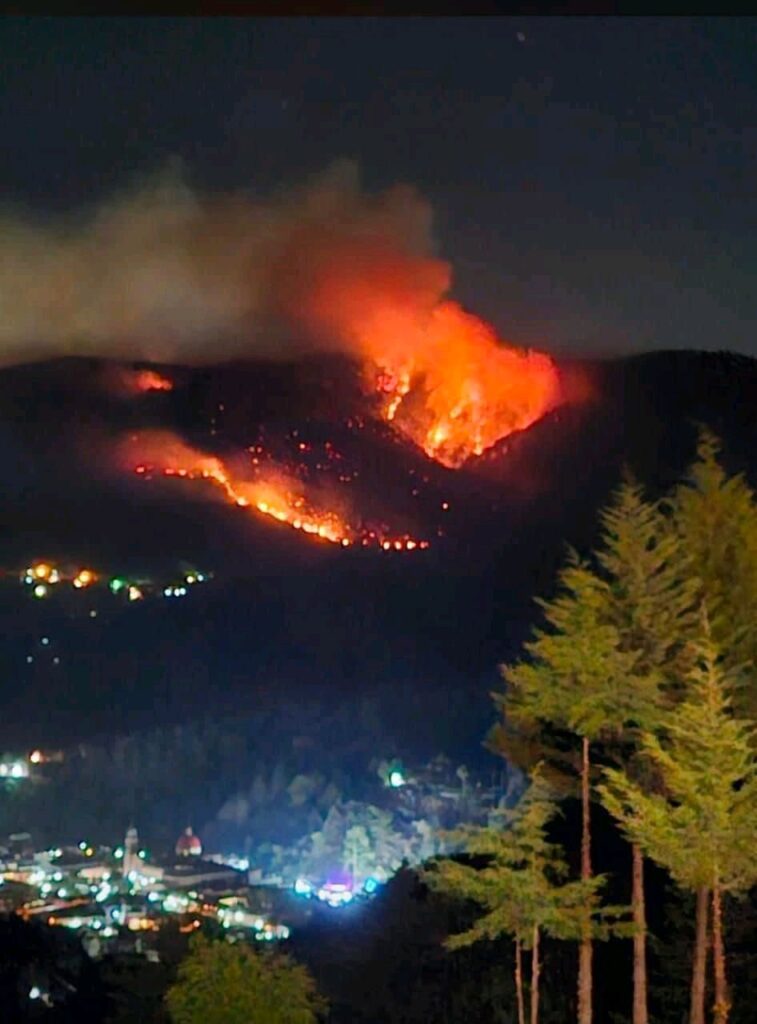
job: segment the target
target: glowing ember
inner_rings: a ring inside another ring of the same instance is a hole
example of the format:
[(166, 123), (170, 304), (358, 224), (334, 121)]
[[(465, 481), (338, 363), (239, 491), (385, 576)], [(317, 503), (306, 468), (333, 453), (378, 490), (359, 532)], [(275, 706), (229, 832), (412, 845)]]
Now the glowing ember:
[(413, 551), (429, 548), (429, 543), (404, 534), (395, 536), (384, 530), (354, 526), (335, 510), (318, 508), (304, 495), (304, 485), (270, 462), (265, 470), (258, 468), (258, 478), (251, 481), (234, 480), (219, 459), (197, 452), (170, 435), (150, 435), (144, 444), (150, 459), (133, 466), (135, 474), (151, 477), (157, 471), (164, 476), (192, 480), (207, 480), (217, 486), (231, 503), (273, 519), (317, 540), (323, 540), (342, 547), (359, 546), (376, 546), (386, 551)]
[(155, 391), (169, 391), (173, 390), (173, 382), (167, 378), (150, 369), (145, 369), (137, 372), (135, 384), (138, 390), (142, 392)]

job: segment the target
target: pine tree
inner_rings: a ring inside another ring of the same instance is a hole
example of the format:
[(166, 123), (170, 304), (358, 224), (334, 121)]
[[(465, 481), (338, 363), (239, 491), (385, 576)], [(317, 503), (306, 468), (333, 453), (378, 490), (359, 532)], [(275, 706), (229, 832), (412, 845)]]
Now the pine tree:
[[(757, 718), (757, 687), (748, 667), (757, 663), (757, 504), (754, 493), (741, 475), (728, 477), (720, 462), (720, 443), (710, 431), (703, 427), (700, 431), (696, 459), (688, 471), (687, 478), (676, 490), (670, 503), (674, 528), (691, 560), (692, 572), (697, 577), (699, 603), (706, 601), (714, 638), (723, 652), (725, 667), (741, 671), (734, 688), (734, 708), (752, 719)], [(709, 893), (705, 888), (697, 897), (697, 961), (704, 969), (708, 936)], [(697, 979), (692, 991), (692, 1021), (696, 1024), (704, 1023), (704, 984)]]
[[(720, 444), (709, 430), (701, 429), (696, 460), (688, 471), (687, 478), (675, 491), (670, 506), (676, 531), (691, 560), (692, 572), (699, 580), (699, 603), (706, 601), (714, 639), (722, 651), (727, 668), (744, 668), (757, 663), (757, 499), (742, 475), (728, 476), (720, 463)], [(734, 708), (752, 719), (757, 719), (757, 685), (753, 674), (745, 674), (734, 689)]]
[(485, 866), (479, 868), (450, 859), (439, 861), (423, 875), (430, 885), (471, 900), (485, 911), (467, 931), (449, 937), (446, 944), (449, 949), (457, 949), (484, 939), (493, 940), (505, 934), (513, 937), (515, 950), (514, 972), (519, 1024), (525, 1024), (525, 1009), (522, 960), (523, 949), (531, 951), (530, 1024), (537, 1024), (539, 1011), (540, 941), (543, 933), (566, 939), (578, 939), (585, 930), (584, 916), (597, 910), (602, 878), (594, 878), (590, 882), (566, 881), (567, 867), (559, 847), (547, 839), (547, 827), (558, 809), (543, 778), (537, 770), (529, 788), (503, 828), (464, 828), (455, 833), (467, 855), (485, 860)]
[[(623, 649), (621, 631), (609, 618), (610, 586), (573, 554), (560, 575), (558, 595), (550, 602), (541, 602), (548, 628), (535, 630), (534, 639), (526, 645), (527, 659), (503, 672), (508, 687), (503, 704), (508, 723), (547, 753), (554, 764), (564, 768), (571, 760), (562, 752), (570, 747), (570, 733), (579, 737), (581, 743), (579, 769), (582, 812), (581, 878), (587, 885), (592, 878), (590, 812), (591, 742), (617, 742), (627, 727), (639, 725), (659, 698), (659, 679), (655, 673), (641, 673), (630, 686), (637, 654)], [(578, 1024), (592, 1024), (592, 941), (590, 919), (587, 913), (579, 953), (578, 996)]]
[[(692, 575), (691, 561), (679, 537), (657, 503), (646, 502), (641, 486), (629, 479), (618, 490), (611, 505), (601, 513), (602, 544), (595, 557), (609, 588), (606, 614), (617, 629), (622, 650), (636, 655), (626, 686), (635, 688), (642, 684), (649, 698), (636, 712), (635, 721), (626, 721), (615, 742), (604, 745), (612, 760), (627, 771), (638, 771), (635, 740), (639, 728), (655, 729), (665, 706), (676, 697), (677, 679), (690, 662), (689, 636), (696, 619), (697, 580)], [(635, 926), (633, 937), (633, 1024), (648, 1024), (648, 1006), (646, 948), (646, 924), (643, 853), (637, 844), (632, 844), (632, 908)], [(653, 782), (648, 776), (644, 781), (648, 787)]]
[[(593, 558), (593, 568), (580, 565), (575, 558), (561, 576), (562, 592), (557, 602), (543, 604), (553, 633), (537, 633), (535, 644), (529, 645), (530, 665), (504, 672), (510, 688), (502, 702), (506, 717), (518, 730), (515, 738), (500, 729), (500, 744), (522, 762), (545, 753), (556, 770), (565, 765), (565, 737), (559, 731), (568, 728), (582, 734), (583, 865), (585, 877), (589, 877), (589, 741), (600, 742), (602, 757), (628, 769), (635, 768), (635, 739), (639, 728), (653, 729), (665, 705), (675, 698), (675, 682), (686, 662), (697, 589), (681, 542), (658, 504), (645, 502), (641, 487), (628, 479), (617, 491), (610, 506), (602, 512), (602, 543)], [(633, 1024), (647, 1024), (646, 943), (642, 856), (638, 846), (632, 846), (632, 904), (634, 916), (634, 991)], [(580, 1020), (591, 1020), (586, 992), (590, 963), (589, 942), (584, 944), (580, 988), (585, 993)]]
[[(757, 864), (753, 855), (757, 840), (757, 765), (754, 754), (755, 725), (732, 715), (730, 692), (735, 672), (724, 665), (705, 614), (696, 646), (697, 660), (688, 675), (686, 698), (669, 713), (664, 739), (652, 732), (643, 733), (641, 747), (651, 766), (659, 773), (660, 787), (652, 792), (618, 769), (606, 769), (606, 781), (600, 788), (601, 798), (631, 841), (669, 871), (678, 884), (699, 894), (712, 892), (711, 906), (715, 979), (714, 1024), (726, 1024), (729, 1006), (722, 929), (722, 895), (744, 891), (757, 881)], [(701, 942), (697, 947), (692, 978), (692, 993), (704, 992), (703, 962)], [(698, 1015), (697, 998), (692, 999), (692, 1020)], [(698, 930), (707, 924), (698, 913)]]

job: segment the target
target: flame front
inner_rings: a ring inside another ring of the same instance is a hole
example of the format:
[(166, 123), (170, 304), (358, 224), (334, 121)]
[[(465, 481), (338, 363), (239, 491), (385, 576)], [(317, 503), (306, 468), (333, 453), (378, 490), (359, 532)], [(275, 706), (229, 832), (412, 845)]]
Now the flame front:
[(406, 551), (423, 550), (429, 547), (429, 542), (404, 534), (395, 534), (385, 528), (371, 528), (353, 524), (336, 510), (319, 508), (309, 500), (300, 481), (295, 480), (281, 467), (269, 463), (266, 468), (257, 470), (258, 478), (252, 481), (236, 480), (218, 458), (196, 451), (172, 435), (158, 433), (142, 438), (135, 436), (131, 441), (139, 444), (143, 460), (135, 465), (130, 452), (128, 457), (136, 474), (148, 478), (159, 472), (164, 477), (191, 480), (205, 480), (216, 486), (232, 504), (278, 521), (316, 540), (321, 540), (346, 548), (352, 546), (377, 547), (384, 551)]
[(339, 346), (362, 363), (366, 392), (380, 397), (380, 416), (437, 461), (454, 469), (515, 431), (527, 429), (561, 400), (557, 368), (548, 355), (503, 344), (492, 327), (454, 302), (441, 298), (449, 285), (449, 268), (440, 262), (378, 251), (365, 256), (365, 245), (332, 251), (313, 272), (303, 303), (303, 317), (310, 330), (339, 339)]
[(452, 303), (442, 303), (432, 312), (426, 329), (419, 332), (417, 344), (408, 348), (388, 342), (381, 350), (382, 325), (366, 334), (366, 347), (374, 350), (365, 375), (373, 375), (375, 389), (382, 397), (381, 416), (426, 452), (428, 456), (454, 469), (510, 434), (528, 428), (559, 401), (558, 373), (551, 359), (542, 353), (504, 347), (489, 326)]
[(151, 369), (144, 369), (137, 372), (135, 382), (137, 390), (141, 392), (158, 391), (172, 391), (174, 386), (171, 380)]

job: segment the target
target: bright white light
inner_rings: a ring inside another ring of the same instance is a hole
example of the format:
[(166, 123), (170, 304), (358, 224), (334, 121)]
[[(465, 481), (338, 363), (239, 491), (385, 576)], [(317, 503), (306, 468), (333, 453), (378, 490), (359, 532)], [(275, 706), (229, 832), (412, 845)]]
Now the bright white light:
[(20, 778), (28, 776), (28, 769), (27, 765), (21, 762), (16, 762), (12, 765), (11, 772), (11, 776), (14, 778)]
[(294, 888), (295, 893), (302, 895), (309, 895), (312, 891), (312, 885), (305, 879), (299, 878), (295, 881)]
[(67, 890), (64, 888), (60, 888), (57, 892), (57, 896), (62, 899), (65, 899), (67, 895)]
[(35, 985), (29, 991), (29, 1000), (35, 1000), (40, 998), (42, 993), (39, 987)]
[(106, 881), (97, 892), (95, 899), (96, 903), (101, 903), (105, 901), (108, 897), (112, 891), (112, 888)]
[(394, 788), (398, 788), (404, 785), (405, 783), (404, 777), (400, 771), (395, 770), (390, 773), (389, 782), (390, 786)]
[(86, 841), (81, 841), (78, 845), (80, 850), (82, 851), (86, 850), (87, 846), (88, 845)]
[(114, 856), (116, 859), (120, 859), (124, 857), (124, 852), (123, 848), (119, 847), (114, 851)]
[(34, 588), (33, 592), (35, 597), (40, 598), (44, 598), (47, 594), (47, 587), (43, 584), (37, 584)]

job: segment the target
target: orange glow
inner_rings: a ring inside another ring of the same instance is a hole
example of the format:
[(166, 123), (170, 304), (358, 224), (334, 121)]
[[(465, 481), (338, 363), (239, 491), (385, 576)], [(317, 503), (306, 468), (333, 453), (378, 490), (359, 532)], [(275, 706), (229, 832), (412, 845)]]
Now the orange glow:
[(477, 456), (510, 433), (528, 428), (560, 400), (557, 370), (549, 356), (536, 352), (527, 352), (502, 345), (488, 325), (451, 302), (439, 303), (422, 325), (403, 331), (396, 315), (377, 314), (361, 331), (361, 345), (370, 357), (364, 368), (365, 381), (381, 396), (380, 415), (437, 461), (454, 469), (471, 456)]
[(306, 496), (304, 484), (280, 467), (268, 465), (266, 469), (256, 467), (258, 475), (253, 481), (235, 480), (220, 460), (194, 450), (172, 435), (157, 433), (137, 439), (143, 460), (132, 466), (134, 473), (149, 478), (158, 472), (165, 477), (192, 480), (206, 480), (220, 489), (230, 503), (285, 524), (306, 536), (346, 548), (356, 544), (364, 547), (377, 546), (385, 550), (408, 551), (428, 549), (430, 543), (405, 534), (396, 536), (379, 529), (369, 529), (354, 525), (345, 516), (334, 508), (320, 508)]
[(171, 380), (150, 369), (145, 369), (137, 372), (135, 381), (137, 389), (142, 392), (157, 391), (172, 391), (174, 386)]
[(92, 570), (86, 569), (81, 569), (73, 579), (73, 586), (77, 589), (82, 589), (87, 587), (96, 582), (97, 576)]
[[(432, 458), (453, 469), (510, 434), (528, 428), (561, 400), (557, 369), (548, 355), (522, 350), (503, 343), (491, 326), (444, 297), (452, 281), (449, 265), (409, 250), (400, 252), (390, 240), (367, 236), (322, 246), (316, 267), (306, 267), (307, 283), (298, 315), (314, 334), (337, 339), (336, 345), (361, 361), (366, 392), (379, 398), (379, 415)], [(296, 265), (298, 254), (293, 248), (286, 257)]]

